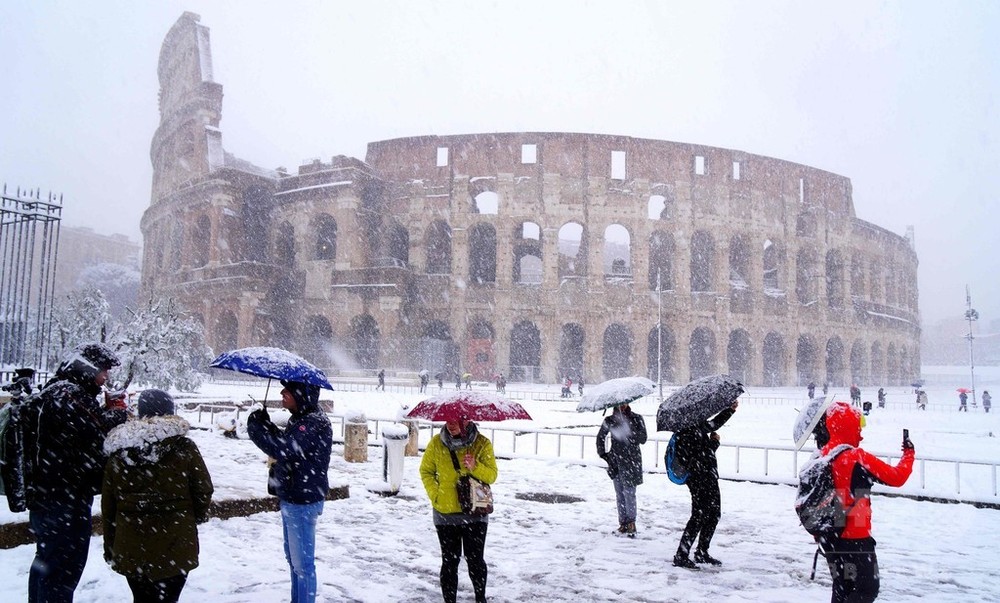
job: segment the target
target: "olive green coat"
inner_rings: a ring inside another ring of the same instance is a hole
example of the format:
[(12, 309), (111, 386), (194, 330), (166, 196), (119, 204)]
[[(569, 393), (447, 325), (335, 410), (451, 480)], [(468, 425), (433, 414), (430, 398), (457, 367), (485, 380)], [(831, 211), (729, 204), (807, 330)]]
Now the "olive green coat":
[[(443, 514), (454, 514), (462, 512), (458, 498), (457, 485), (460, 473), (456, 471), (449, 450), (441, 440), (440, 434), (436, 434), (429, 442), (421, 460), (420, 471), (421, 480), (434, 509)], [(480, 481), (489, 484), (495, 483), (498, 471), (492, 445), (489, 439), (480, 434), (468, 447), (455, 451), (460, 464), (465, 452), (471, 451), (476, 460), (475, 469), (470, 472), (462, 468), (461, 473), (471, 475)]]
[(102, 495), (105, 558), (115, 571), (126, 576), (140, 576), (155, 581), (187, 573), (198, 566), (199, 543), (196, 524), (206, 522), (213, 489), (212, 481), (196, 443), (185, 437), (190, 425), (178, 416), (164, 416), (130, 421), (112, 430), (105, 440), (105, 451), (110, 457), (104, 476)]

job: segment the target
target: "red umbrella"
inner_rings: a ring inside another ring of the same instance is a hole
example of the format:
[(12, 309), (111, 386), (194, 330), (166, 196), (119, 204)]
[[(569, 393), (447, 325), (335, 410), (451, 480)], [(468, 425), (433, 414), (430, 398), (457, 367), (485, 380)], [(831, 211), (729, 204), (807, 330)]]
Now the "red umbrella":
[(511, 419), (532, 419), (526, 410), (519, 404), (498, 395), (487, 392), (469, 391), (455, 391), (441, 394), (420, 402), (406, 414), (407, 418), (419, 418), (435, 421), (445, 421), (466, 419), (476, 421), (501, 421)]
[(967, 388), (961, 387), (956, 389), (956, 391), (960, 393), (969, 393), (971, 390)]

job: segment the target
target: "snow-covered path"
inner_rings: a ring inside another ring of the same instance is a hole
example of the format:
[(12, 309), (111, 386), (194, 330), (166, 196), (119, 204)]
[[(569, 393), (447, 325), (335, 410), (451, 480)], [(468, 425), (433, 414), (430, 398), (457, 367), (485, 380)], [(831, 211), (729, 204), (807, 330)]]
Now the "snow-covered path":
[[(689, 511), (688, 489), (671, 484), (662, 473), (648, 474), (638, 490), (638, 537), (633, 540), (610, 534), (617, 524), (612, 485), (601, 468), (555, 461), (498, 459), (500, 474), (494, 489), (497, 500), (485, 551), (490, 570), (488, 594), (492, 602), (669, 601), (829, 601), (829, 574), (821, 563), (816, 581), (809, 580), (814, 548), (791, 508), (794, 491), (791, 487), (722, 481), (723, 515), (711, 552), (726, 563), (722, 568), (694, 572), (673, 567), (670, 562)], [(438, 601), (439, 551), (428, 504), (418, 477), (419, 458), (406, 458), (403, 488), (396, 498), (383, 498), (366, 490), (366, 484), (381, 478), (381, 453), (372, 447), (368, 463), (344, 463), (341, 446), (335, 446), (330, 482), (350, 485), (350, 498), (328, 503), (319, 524), (317, 554), (323, 602)], [(995, 551), (1000, 530), (1000, 511), (959, 504), (943, 504), (877, 496), (872, 503), (882, 579), (881, 601), (986, 602), (1000, 600), (1000, 564)], [(263, 602), (288, 600), (288, 575), (282, 549), (280, 517), (272, 512), (244, 518), (213, 520), (201, 527), (201, 567), (192, 573), (180, 601)], [(196, 430), (190, 433), (205, 455), (221, 498), (264, 495), (264, 457), (249, 441), (224, 439), (217, 432)], [(101, 539), (92, 540), (91, 556), (75, 600), (81, 603), (129, 600), (125, 579), (109, 570), (102, 558)], [(0, 552), (0, 601), (26, 600), (27, 573), (35, 547), (30, 545)], [(370, 403), (372, 416), (384, 416), (393, 395), (369, 394), (357, 401)], [(527, 499), (531, 493), (575, 495), (581, 502), (551, 504)], [(941, 429), (965, 429), (966, 416), (940, 414)], [(872, 441), (895, 439), (896, 426), (886, 426), (882, 436), (878, 420), (869, 428)], [(473, 601), (464, 563), (460, 573), (460, 601)], [(742, 438), (739, 412), (723, 436)], [(981, 457), (984, 438), (969, 441), (967, 452)], [(538, 403), (528, 410), (544, 421), (545, 409)], [(789, 409), (775, 409), (785, 418)]]

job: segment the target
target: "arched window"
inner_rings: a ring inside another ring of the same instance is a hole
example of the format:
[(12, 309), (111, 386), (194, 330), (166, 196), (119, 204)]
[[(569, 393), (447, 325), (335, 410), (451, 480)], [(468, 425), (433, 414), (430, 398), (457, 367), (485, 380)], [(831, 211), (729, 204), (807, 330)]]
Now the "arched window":
[(585, 338), (585, 333), (583, 327), (575, 322), (562, 325), (560, 337), (558, 377), (570, 376), (576, 380), (582, 379)]
[(689, 345), (689, 367), (691, 380), (696, 379), (715, 373), (716, 346), (715, 337), (711, 330), (705, 327), (699, 327), (692, 332)]
[(293, 267), (295, 260), (295, 238), (293, 226), (287, 221), (284, 221), (277, 226), (274, 245), (275, 253), (275, 263), (284, 267)]
[(541, 284), (543, 277), (542, 244), (541, 237), (541, 230), (538, 224), (533, 222), (524, 222), (515, 228), (514, 239), (514, 260), (512, 266), (512, 273), (513, 282), (521, 284)]
[(483, 191), (475, 196), (473, 204), (473, 212), (486, 215), (494, 215), (498, 214), (499, 206), (499, 198), (496, 192), (489, 191)]
[(649, 272), (648, 277), (650, 289), (656, 291), (659, 282), (660, 290), (673, 290), (673, 267), (674, 241), (671, 234), (661, 231), (655, 231), (650, 235), (649, 246)]
[(626, 277), (631, 275), (631, 248), (630, 235), (627, 229), (619, 224), (611, 224), (605, 229), (604, 238), (603, 261), (605, 276), (611, 278)]
[[(657, 383), (659, 378), (664, 382), (673, 382), (675, 377), (672, 371), (675, 343), (674, 336), (670, 329), (664, 329), (661, 337), (657, 326), (649, 331), (647, 339), (647, 377)], [(659, 361), (659, 371), (657, 366)]]
[(763, 377), (764, 385), (768, 387), (773, 387), (786, 384), (785, 363), (785, 347), (783, 339), (780, 335), (774, 332), (769, 332), (764, 340), (763, 349)]
[(398, 267), (407, 267), (409, 263), (409, 234), (406, 228), (398, 224), (393, 224), (389, 229), (386, 252), (391, 264)]
[(540, 333), (537, 327), (530, 321), (521, 321), (514, 325), (510, 334), (510, 346), (509, 351), (510, 373), (512, 381), (527, 381), (532, 382), (540, 378), (541, 358), (541, 344)]
[(426, 274), (447, 274), (451, 273), (452, 253), (452, 232), (450, 227), (444, 220), (437, 220), (430, 225), (425, 238), (426, 244)]
[(749, 334), (744, 329), (738, 329), (730, 332), (729, 341), (727, 347), (727, 356), (728, 374), (739, 381), (745, 383), (749, 382), (751, 365), (753, 354), (752, 345)]
[(489, 224), (481, 223), (476, 225), (470, 230), (469, 245), (469, 277), (472, 284), (494, 283), (496, 279), (496, 261), (497, 239), (495, 228)]
[(558, 270), (560, 278), (587, 276), (586, 243), (583, 236), (583, 226), (575, 221), (564, 224), (559, 230), (557, 243), (559, 254)]
[(605, 329), (603, 339), (603, 367), (605, 379), (629, 376), (632, 372), (632, 335), (626, 326), (614, 322)]
[(692, 292), (703, 292), (714, 291), (714, 274), (715, 254), (713, 237), (705, 231), (696, 231), (692, 237), (691, 242), (690, 283)]
[(332, 260), (336, 258), (337, 233), (337, 224), (334, 218), (326, 214), (320, 214), (313, 219), (312, 226), (314, 245), (313, 259), (318, 260)]

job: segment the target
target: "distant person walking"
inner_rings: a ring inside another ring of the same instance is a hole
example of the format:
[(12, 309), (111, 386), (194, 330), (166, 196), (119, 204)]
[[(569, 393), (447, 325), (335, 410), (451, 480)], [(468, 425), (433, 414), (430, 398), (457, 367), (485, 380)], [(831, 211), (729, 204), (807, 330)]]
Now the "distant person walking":
[(959, 394), (960, 405), (958, 410), (968, 412), (967, 402), (968, 396), (965, 391), (961, 391)]
[(880, 408), (884, 408), (886, 403), (886, 396), (884, 388), (880, 387), (877, 393), (878, 407)]
[(860, 388), (855, 384), (850, 385), (850, 395), (853, 406), (861, 406), (861, 393)]
[(928, 402), (928, 396), (924, 390), (918, 390), (917, 393), (916, 400), (917, 408), (920, 410), (925, 410)]
[(816, 384), (812, 381), (810, 381), (807, 386), (807, 391), (808, 397), (809, 399), (813, 399), (815, 394)]
[(378, 383), (375, 389), (385, 391), (385, 374), (384, 369), (380, 369), (377, 375)]
[(989, 413), (991, 406), (991, 397), (988, 391), (983, 391), (982, 397), (982, 401), (983, 407), (986, 413)]

